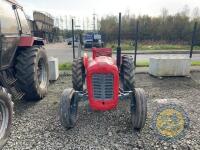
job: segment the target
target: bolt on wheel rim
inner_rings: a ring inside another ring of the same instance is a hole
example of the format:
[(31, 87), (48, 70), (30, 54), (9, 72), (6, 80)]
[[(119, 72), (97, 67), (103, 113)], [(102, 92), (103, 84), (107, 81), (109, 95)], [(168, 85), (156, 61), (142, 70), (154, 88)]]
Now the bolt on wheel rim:
[(72, 99), (70, 105), (71, 105), (70, 108), (70, 113), (72, 117), (72, 118), (76, 119), (77, 115), (77, 111), (78, 103), (75, 99), (75, 97), (73, 94)]

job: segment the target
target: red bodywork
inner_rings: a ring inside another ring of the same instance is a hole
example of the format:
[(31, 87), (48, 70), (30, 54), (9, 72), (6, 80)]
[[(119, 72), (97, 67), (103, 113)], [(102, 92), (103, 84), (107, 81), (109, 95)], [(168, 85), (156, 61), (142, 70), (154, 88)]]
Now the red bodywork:
[(30, 47), (34, 45), (44, 45), (45, 43), (45, 42), (42, 38), (27, 36), (23, 36), (25, 37), (20, 37), (20, 40), (18, 46), (23, 47)]
[[(86, 69), (87, 76), (86, 77), (87, 82), (88, 96), (90, 105), (93, 110), (99, 110), (103, 111), (110, 110), (116, 108), (118, 103), (119, 85), (119, 74), (118, 69), (116, 65), (115, 60), (111, 57), (112, 53), (112, 51), (111, 49), (103, 48), (93, 48), (93, 58), (88, 59), (88, 57), (85, 53), (84, 58), (84, 65)], [(103, 100), (105, 99), (99, 100), (98, 98), (98, 100), (94, 98), (92, 80), (92, 76), (95, 74), (112, 74), (113, 76), (113, 98), (108, 100)], [(98, 56), (97, 54), (98, 51)]]
[(93, 59), (95, 59), (97, 57), (101, 56), (105, 56), (112, 57), (112, 49), (110, 48), (94, 48), (92, 49), (93, 55)]

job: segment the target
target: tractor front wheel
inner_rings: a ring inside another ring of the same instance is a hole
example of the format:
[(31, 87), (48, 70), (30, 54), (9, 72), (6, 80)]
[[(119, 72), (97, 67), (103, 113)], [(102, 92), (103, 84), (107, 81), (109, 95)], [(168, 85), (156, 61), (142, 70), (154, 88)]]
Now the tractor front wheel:
[(1, 150), (6, 143), (10, 134), (12, 120), (13, 114), (13, 105), (11, 99), (11, 97), (5, 88), (1, 87), (0, 88), (0, 148)]
[(73, 128), (75, 125), (77, 121), (78, 102), (78, 101), (75, 96), (75, 92), (74, 89), (65, 89), (62, 94), (60, 101), (59, 116), (61, 124), (62, 125), (67, 129)]
[(145, 124), (147, 115), (147, 99), (146, 99), (144, 90), (139, 88), (137, 88), (136, 87), (135, 92), (131, 101), (131, 118), (133, 126), (135, 129), (139, 130), (143, 128)]

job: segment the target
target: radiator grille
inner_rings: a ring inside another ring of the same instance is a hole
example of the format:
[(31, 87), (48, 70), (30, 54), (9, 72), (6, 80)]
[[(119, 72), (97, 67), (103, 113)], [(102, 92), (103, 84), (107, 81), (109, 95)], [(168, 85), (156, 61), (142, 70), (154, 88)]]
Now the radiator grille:
[(113, 81), (114, 79), (113, 74), (94, 74), (92, 77), (93, 93), (94, 98), (97, 100), (108, 100), (113, 99)]

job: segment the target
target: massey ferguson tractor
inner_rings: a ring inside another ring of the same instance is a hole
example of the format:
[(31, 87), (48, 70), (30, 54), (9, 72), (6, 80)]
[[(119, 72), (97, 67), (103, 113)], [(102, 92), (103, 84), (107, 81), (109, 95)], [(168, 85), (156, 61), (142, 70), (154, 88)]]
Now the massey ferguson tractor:
[[(89, 58), (86, 53), (85, 53), (83, 58), (78, 58), (73, 61), (72, 72), (72, 78), (73, 88), (69, 88), (64, 90), (61, 97), (60, 104), (60, 108), (59, 112), (61, 124), (67, 129), (73, 128), (78, 120), (77, 115), (78, 105), (81, 100), (89, 100), (89, 105), (92, 110), (104, 111), (111, 110), (116, 108), (120, 100), (130, 100), (130, 109), (131, 117), (133, 128), (139, 130), (143, 128), (145, 124), (147, 113), (147, 101), (143, 89), (135, 88), (134, 83), (135, 74), (135, 70), (134, 61), (132, 57), (124, 55), (125, 56), (121, 56), (120, 40), (121, 24), (121, 12), (119, 18), (119, 32), (117, 53), (117, 57), (116, 59), (112, 57), (112, 49), (108, 48), (92, 48), (93, 55), (92, 58)], [(86, 87), (84, 85), (86, 80)]]
[(10, 131), (12, 119), (13, 111), (13, 104), (11, 98), (16, 100), (20, 99), (31, 100), (36, 101), (43, 98), (47, 94), (47, 90), (49, 79), (48, 63), (47, 56), (45, 52), (43, 47), (44, 43), (43, 39), (32, 36), (29, 26), (22, 7), (14, 0), (1, 0), (0, 3), (0, 150), (6, 142), (8, 138)]

